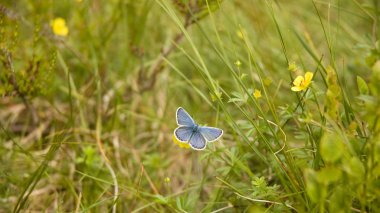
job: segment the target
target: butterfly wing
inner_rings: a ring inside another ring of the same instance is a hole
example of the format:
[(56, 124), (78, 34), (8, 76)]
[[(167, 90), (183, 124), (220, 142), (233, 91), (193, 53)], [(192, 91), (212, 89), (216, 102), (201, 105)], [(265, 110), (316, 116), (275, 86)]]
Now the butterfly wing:
[(203, 127), (199, 127), (199, 130), (198, 130), (202, 135), (208, 142), (212, 142), (218, 140), (223, 134), (223, 130), (218, 128), (213, 127), (209, 127), (205, 126)]
[(191, 137), (189, 141), (190, 146), (194, 149), (197, 150), (201, 150), (205, 149), (207, 141), (206, 140), (203, 136), (199, 131), (198, 131), (194, 133)]
[(188, 126), (192, 127), (196, 124), (195, 123), (192, 117), (181, 107), (179, 107), (176, 112), (176, 117), (177, 125), (182, 126)]
[(189, 141), (193, 133), (193, 129), (192, 127), (184, 126), (180, 126), (174, 130), (174, 134), (178, 141), (186, 143)]
[(211, 142), (216, 140), (220, 138), (223, 134), (223, 130), (218, 128), (210, 127), (199, 127), (196, 132), (193, 131), (196, 124), (192, 117), (181, 107), (179, 107), (176, 112), (176, 122), (179, 127), (174, 130), (174, 134), (177, 140), (184, 143), (189, 143), (192, 148), (196, 150), (201, 150), (205, 149), (207, 142)]

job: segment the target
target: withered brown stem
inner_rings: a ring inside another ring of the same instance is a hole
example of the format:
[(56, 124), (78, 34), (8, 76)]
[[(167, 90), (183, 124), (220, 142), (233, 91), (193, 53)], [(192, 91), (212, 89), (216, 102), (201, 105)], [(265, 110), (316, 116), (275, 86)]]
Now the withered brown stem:
[(16, 79), (16, 74), (13, 66), (12, 55), (9, 51), (5, 49), (1, 49), (1, 53), (3, 54), (5, 58), (4, 63), (5, 67), (11, 72), (10, 78), (9, 80), (18, 96), (20, 97), (22, 101), (25, 106), (26, 110), (27, 110), (31, 113), (32, 117), (33, 124), (37, 124), (39, 121), (36, 111), (32, 105), (30, 104), (26, 94), (23, 93), (20, 89)]

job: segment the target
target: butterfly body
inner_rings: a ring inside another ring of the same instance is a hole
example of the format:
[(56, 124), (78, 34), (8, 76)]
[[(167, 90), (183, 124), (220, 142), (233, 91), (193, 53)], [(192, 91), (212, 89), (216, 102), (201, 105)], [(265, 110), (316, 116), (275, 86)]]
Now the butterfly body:
[(199, 129), (199, 125), (195, 124), (192, 128), (193, 132), (194, 133), (198, 131)]
[(223, 130), (218, 128), (212, 127), (202, 126), (198, 125), (188, 113), (181, 107), (179, 107), (176, 112), (176, 119), (178, 127), (174, 130), (174, 134), (178, 141), (185, 143), (189, 143), (190, 147), (196, 150), (201, 150), (205, 149), (207, 142), (212, 142), (220, 138), (223, 134)]

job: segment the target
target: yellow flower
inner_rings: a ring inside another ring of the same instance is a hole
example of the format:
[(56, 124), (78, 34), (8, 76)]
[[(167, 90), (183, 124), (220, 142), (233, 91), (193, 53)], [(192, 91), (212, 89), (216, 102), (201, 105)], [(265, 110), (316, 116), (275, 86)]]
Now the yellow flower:
[(313, 73), (311, 72), (306, 72), (305, 76), (297, 76), (293, 82), (294, 87), (291, 87), (291, 90), (296, 92), (304, 90), (306, 90), (309, 86), (313, 77)]
[(236, 33), (239, 38), (242, 39), (244, 38), (243, 33), (239, 31), (236, 32), (238, 33)]
[(241, 28), (236, 31), (236, 35), (239, 39), (244, 40), (245, 36), (246, 38), (247, 36), (246, 37), (247, 33), (245, 29)]
[(258, 99), (262, 97), (261, 92), (260, 90), (255, 89), (253, 95), (256, 99)]
[(295, 62), (289, 62), (288, 66), (288, 70), (294, 72), (298, 70), (298, 68)]
[(238, 60), (233, 63), (238, 67), (240, 67), (242, 64), (240, 60)]
[(62, 18), (56, 18), (51, 22), (51, 26), (53, 31), (55, 35), (62, 36), (64, 37), (68, 35), (69, 29), (67, 28), (65, 20)]
[(186, 149), (190, 148), (190, 145), (187, 143), (185, 143), (178, 141), (174, 134), (173, 133), (172, 138), (173, 142), (181, 148), (188, 148)]
[(165, 177), (165, 180), (164, 178), (165, 183), (170, 183), (171, 180), (170, 177)]

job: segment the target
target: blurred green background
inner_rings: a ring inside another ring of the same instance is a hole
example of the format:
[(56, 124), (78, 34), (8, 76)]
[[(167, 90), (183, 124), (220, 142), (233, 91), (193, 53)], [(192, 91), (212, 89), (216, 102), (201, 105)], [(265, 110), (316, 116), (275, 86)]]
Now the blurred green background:
[[(266, 0), (64, 0), (60, 1), (0, 0), (0, 125), (0, 212), (273, 212), (380, 212), (380, 136), (379, 111), (380, 49), (379, 37), (380, 3), (376, 0)], [(208, 144), (204, 152), (178, 146), (173, 140), (173, 131), (176, 127), (175, 112), (182, 105), (200, 124), (222, 128), (225, 132), (221, 140)], [(304, 76), (306, 72), (313, 72), (312, 82), (298, 93), (291, 90), (296, 76)]]

